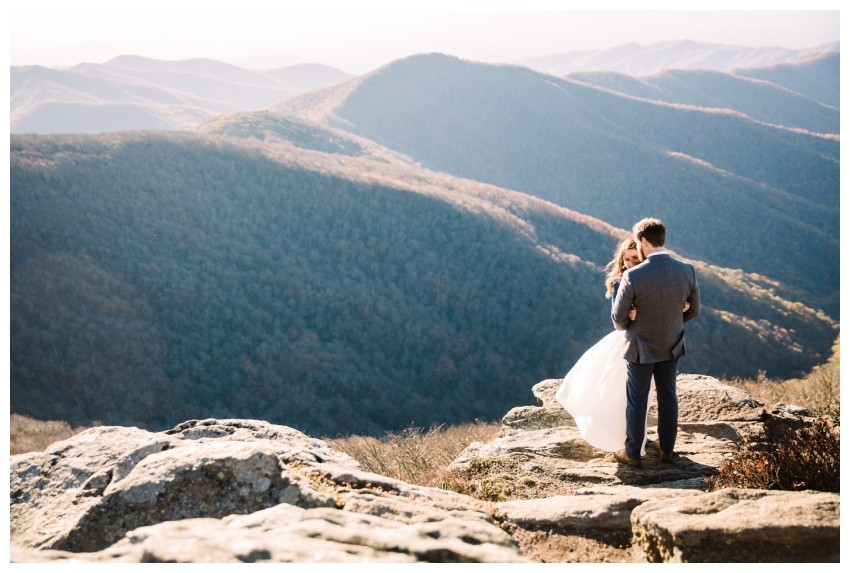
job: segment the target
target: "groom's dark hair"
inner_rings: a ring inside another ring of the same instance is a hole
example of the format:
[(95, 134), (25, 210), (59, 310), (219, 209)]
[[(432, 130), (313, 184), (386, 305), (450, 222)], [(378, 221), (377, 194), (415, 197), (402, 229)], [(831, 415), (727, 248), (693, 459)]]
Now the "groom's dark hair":
[(653, 218), (645, 218), (635, 224), (633, 228), (633, 233), (638, 243), (642, 238), (646, 238), (649, 243), (656, 247), (663, 247), (666, 239), (666, 229), (661, 220)]

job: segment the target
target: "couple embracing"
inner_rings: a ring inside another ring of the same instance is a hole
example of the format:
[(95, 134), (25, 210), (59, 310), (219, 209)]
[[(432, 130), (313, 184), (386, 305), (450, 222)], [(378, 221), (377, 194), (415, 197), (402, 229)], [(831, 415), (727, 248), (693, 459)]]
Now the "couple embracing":
[(662, 462), (672, 462), (678, 423), (678, 402), (676, 392), (678, 361), (685, 353), (684, 323), (696, 317), (700, 310), (699, 290), (693, 266), (673, 258), (665, 249), (666, 229), (660, 219), (646, 218), (633, 225), (632, 235), (619, 245), (606, 280), (607, 296), (612, 298), (611, 318), (615, 329), (585, 353), (568, 373), (556, 394), (558, 400), (574, 418), (581, 434), (591, 445), (613, 453), (618, 462), (635, 467), (642, 466), (641, 456), (645, 455), (647, 416), (651, 391), (654, 385), (658, 411), (657, 440), (653, 446)]

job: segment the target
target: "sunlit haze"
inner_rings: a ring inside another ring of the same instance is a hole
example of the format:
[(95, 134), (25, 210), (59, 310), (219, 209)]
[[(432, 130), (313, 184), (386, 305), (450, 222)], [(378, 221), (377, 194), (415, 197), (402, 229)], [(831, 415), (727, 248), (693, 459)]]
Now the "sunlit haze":
[[(136, 55), (165, 60), (212, 58), (257, 70), (308, 62), (330, 65), (352, 74), (361, 74), (399, 58), (418, 53), (439, 52), (485, 62), (507, 62), (577, 50), (605, 49), (631, 42), (643, 44), (687, 39), (699, 42), (759, 47), (807, 48), (839, 40), (839, 10), (802, 11), (668, 11), (660, 9), (635, 11), (574, 11), (562, 7), (582, 7), (583, 3), (542, 1), (443, 1), (417, 2), (355, 1), (268, 2), (259, 0), (192, 2), (153, 0), (135, 3), (101, 0), (11, 0), (10, 64), (17, 65), (71, 66), (83, 62), (101, 63), (120, 55)], [(628, 3), (594, 3), (593, 7), (630, 7)], [(803, 6), (820, 8), (821, 2)]]

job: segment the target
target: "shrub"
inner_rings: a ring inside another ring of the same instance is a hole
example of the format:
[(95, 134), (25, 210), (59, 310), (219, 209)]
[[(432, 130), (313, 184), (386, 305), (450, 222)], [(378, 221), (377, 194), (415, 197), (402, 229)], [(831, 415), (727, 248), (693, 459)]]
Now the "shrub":
[(706, 479), (709, 491), (733, 487), (795, 491), (812, 490), (831, 492), (840, 492), (840, 426), (827, 416), (810, 421), (799, 419), (780, 418), (769, 416), (764, 425), (764, 431), (740, 442), (736, 453), (722, 464), (717, 475)]

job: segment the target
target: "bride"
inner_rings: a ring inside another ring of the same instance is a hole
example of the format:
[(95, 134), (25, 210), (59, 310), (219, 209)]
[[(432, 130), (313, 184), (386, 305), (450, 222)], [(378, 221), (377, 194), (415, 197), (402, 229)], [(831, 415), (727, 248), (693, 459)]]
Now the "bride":
[[(565, 377), (555, 397), (574, 419), (582, 437), (593, 446), (604, 451), (614, 452), (623, 448), (626, 437), (626, 361), (623, 357), (627, 346), (625, 331), (614, 330), (585, 352)], [(606, 298), (614, 299), (624, 271), (641, 263), (634, 237), (627, 237), (618, 245), (613, 259), (606, 267)], [(637, 309), (633, 308), (628, 315), (632, 321), (636, 318)], [(646, 434), (641, 449), (641, 456), (645, 455)], [(650, 391), (650, 401), (654, 393), (654, 378)]]

